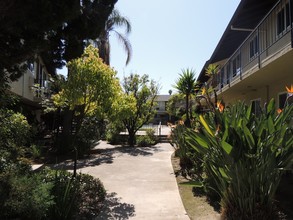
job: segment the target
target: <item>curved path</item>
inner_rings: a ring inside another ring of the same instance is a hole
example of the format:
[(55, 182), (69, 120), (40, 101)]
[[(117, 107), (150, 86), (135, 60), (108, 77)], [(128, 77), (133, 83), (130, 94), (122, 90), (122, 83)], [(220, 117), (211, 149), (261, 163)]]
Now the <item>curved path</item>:
[(167, 143), (161, 143), (152, 147), (140, 148), (129, 148), (109, 145), (105, 142), (100, 142), (95, 149), (97, 152), (96, 156), (86, 161), (82, 161), (78, 164), (79, 170), (83, 173), (87, 173), (100, 179), (103, 183), (107, 191), (107, 206), (102, 212), (97, 219), (141, 219), (160, 220), (189, 219), (183, 206), (179, 193), (171, 162), (171, 155), (174, 151), (173, 147)]

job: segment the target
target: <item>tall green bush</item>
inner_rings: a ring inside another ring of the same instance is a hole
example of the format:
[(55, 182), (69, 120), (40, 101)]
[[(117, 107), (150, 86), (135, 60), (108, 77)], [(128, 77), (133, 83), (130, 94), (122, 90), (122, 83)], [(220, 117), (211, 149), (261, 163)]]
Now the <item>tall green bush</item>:
[(18, 173), (10, 171), (9, 173), (5, 172), (0, 174), (0, 219), (9, 219), (13, 218), (30, 219), (45, 219), (49, 218), (49, 209), (54, 203), (53, 197), (51, 194), (51, 190), (54, 184), (45, 182), (44, 183), (42, 175), (36, 174), (27, 174), (25, 175)]
[(136, 136), (136, 142), (137, 146), (142, 147), (147, 147), (153, 145), (157, 143), (157, 137), (155, 135), (155, 130), (151, 128), (145, 130), (146, 134), (144, 135)]
[(72, 174), (66, 171), (56, 171), (45, 169), (43, 172), (45, 176), (44, 181), (49, 183), (53, 183), (53, 187), (51, 193), (54, 197), (54, 203), (50, 209), (50, 219), (60, 219), (64, 220), (69, 219), (81, 219), (83, 218), (90, 219), (97, 216), (103, 207), (103, 203), (105, 199), (106, 192), (103, 185), (100, 180), (86, 174), (79, 174), (75, 177), (72, 176)]
[(85, 154), (89, 154), (94, 145), (100, 138), (100, 127), (101, 125), (99, 121), (96, 117), (92, 116), (88, 117), (85, 117), (77, 134), (76, 135), (75, 142), (72, 144), (76, 146), (78, 152), (78, 156), (81, 157), (85, 155)]
[(202, 127), (199, 132), (189, 129), (186, 133), (186, 137), (187, 141), (195, 150), (206, 158), (205, 163), (206, 173), (214, 180), (215, 186), (214, 190), (220, 195), (223, 214), (227, 219), (273, 219), (275, 215), (274, 210), (274, 198), (283, 170), (291, 168), (293, 157), (293, 129), (289, 124), (292, 117), (293, 106), (287, 106), (279, 115), (275, 110), (275, 103), (272, 99), (263, 112), (256, 116), (251, 110), (252, 106), (247, 106), (243, 103), (239, 103), (223, 110), (223, 106), (219, 105), (217, 109), (204, 115), (200, 115), (198, 119)]
[(25, 155), (25, 153), (28, 148), (25, 146), (30, 139), (30, 131), (31, 127), (28, 123), (26, 119), (22, 114), (13, 112), (13, 111), (6, 109), (0, 109), (0, 168), (1, 166), (1, 161), (6, 160), (4, 161), (11, 160), (15, 162)]
[(183, 121), (179, 121), (175, 128), (172, 129), (171, 135), (172, 143), (175, 148), (175, 156), (180, 158), (181, 175), (185, 176), (189, 175), (187, 176), (197, 179), (202, 179), (203, 165), (202, 167), (203, 162), (201, 161), (199, 157), (200, 155), (195, 152), (194, 151), (187, 142), (186, 140), (186, 136), (184, 135), (188, 128), (184, 125)]

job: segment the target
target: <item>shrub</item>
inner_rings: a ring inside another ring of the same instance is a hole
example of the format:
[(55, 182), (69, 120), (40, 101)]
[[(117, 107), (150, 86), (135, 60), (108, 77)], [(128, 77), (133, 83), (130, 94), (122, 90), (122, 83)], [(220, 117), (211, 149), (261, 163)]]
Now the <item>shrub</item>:
[(39, 145), (32, 144), (30, 147), (30, 155), (32, 159), (36, 159), (40, 158), (42, 149), (41, 148)]
[(153, 145), (155, 142), (149, 137), (145, 135), (140, 135), (142, 136), (137, 136), (136, 139), (137, 146), (142, 147), (147, 147)]
[(203, 162), (199, 158), (199, 154), (198, 154), (190, 147), (186, 141), (185, 133), (187, 129), (183, 123), (183, 121), (179, 121), (181, 122), (173, 129), (172, 130), (171, 136), (172, 142), (175, 147), (175, 156), (179, 157), (180, 159), (181, 174), (184, 176), (189, 176), (193, 178), (199, 179), (201, 180), (202, 178), (203, 166), (202, 167)]
[(26, 119), (22, 114), (18, 113), (14, 113), (13, 111), (5, 109), (0, 109), (0, 120), (1, 124), (0, 129), (0, 154), (2, 158), (5, 158), (5, 160), (11, 160), (15, 162), (21, 157), (23, 157), (27, 149), (25, 146), (30, 138), (30, 128), (31, 128)]
[(136, 142), (137, 146), (142, 147), (146, 147), (156, 144), (157, 140), (157, 137), (155, 136), (155, 132), (154, 130), (150, 128), (145, 130), (146, 134), (147, 135), (141, 135), (136, 137)]
[(50, 209), (50, 215), (52, 219), (72, 219), (74, 215), (76, 215), (77, 210), (78, 206), (77, 196), (78, 192), (78, 186), (72, 177), (72, 174), (66, 171), (51, 171), (49, 170), (46, 177), (46, 182), (50, 182), (53, 183), (53, 187), (51, 192), (54, 197), (54, 204)]
[(111, 144), (121, 144), (122, 140), (120, 133), (124, 129), (122, 124), (118, 123), (110, 123), (107, 125), (106, 132), (106, 140)]
[(42, 176), (38, 174), (28, 175), (22, 175), (15, 173), (6, 173), (8, 172), (0, 174), (0, 199), (1, 197), (0, 206), (1, 211), (0, 214), (0, 218), (3, 219), (9, 218), (36, 219), (44, 219), (48, 217), (48, 211), (54, 202), (53, 201), (53, 197), (50, 192), (54, 184), (43, 182)]
[(89, 219), (97, 216), (101, 210), (106, 195), (106, 191), (103, 185), (100, 180), (86, 174), (80, 174), (77, 178), (79, 182), (80, 186), (78, 197), (80, 200), (79, 207), (79, 211), (78, 215), (87, 218), (85, 219)]
[(100, 131), (100, 123), (97, 119), (96, 117), (86, 117), (83, 121), (79, 130), (76, 137), (76, 141), (74, 143), (75, 147), (76, 146), (78, 153), (79, 156), (81, 157), (85, 155), (85, 154), (89, 154), (90, 151), (96, 141), (99, 140), (100, 136), (99, 129)]
[(45, 171), (41, 171), (46, 173), (46, 182), (51, 182), (55, 184), (52, 189), (52, 193), (54, 196), (54, 200), (55, 204), (51, 208), (50, 214), (52, 219), (71, 219), (78, 218), (76, 219), (84, 218), (88, 219), (97, 216), (101, 210), (105, 198), (106, 192), (103, 185), (100, 180), (86, 174), (79, 174), (74, 178), (70, 172), (64, 171), (54, 171), (46, 169)]
[(282, 171), (291, 168), (293, 156), (293, 151), (292, 147), (293, 139), (293, 130), (289, 123), (292, 116), (293, 106), (288, 106), (279, 115), (275, 110), (275, 104), (273, 99), (257, 117), (252, 112), (252, 106), (247, 106), (242, 103), (239, 103), (225, 110), (222, 107), (203, 116), (199, 116), (199, 120), (201, 124), (201, 132), (196, 132), (190, 129), (186, 134), (187, 142), (198, 152), (206, 157), (205, 164), (205, 168), (208, 176), (213, 179), (217, 193), (221, 196), (221, 203), (224, 217), (228, 219), (273, 219), (275, 215), (274, 210), (274, 199), (275, 193), (280, 181)]

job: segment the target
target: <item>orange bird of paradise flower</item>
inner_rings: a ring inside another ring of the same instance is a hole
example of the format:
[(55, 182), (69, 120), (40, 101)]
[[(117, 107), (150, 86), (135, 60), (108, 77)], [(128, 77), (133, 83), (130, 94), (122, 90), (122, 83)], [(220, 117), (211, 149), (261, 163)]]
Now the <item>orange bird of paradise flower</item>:
[(293, 94), (293, 84), (291, 84), (291, 88), (290, 88), (286, 86), (287, 92)]
[(221, 113), (222, 111), (223, 113), (224, 107), (224, 106), (221, 101), (218, 101), (217, 103), (217, 107)]

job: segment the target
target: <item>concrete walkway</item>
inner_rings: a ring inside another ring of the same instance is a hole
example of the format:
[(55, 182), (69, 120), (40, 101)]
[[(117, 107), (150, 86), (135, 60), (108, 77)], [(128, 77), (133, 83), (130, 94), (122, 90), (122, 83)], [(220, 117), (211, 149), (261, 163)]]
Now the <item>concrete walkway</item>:
[(100, 179), (103, 183), (108, 193), (107, 200), (107, 206), (97, 219), (139, 219), (160, 220), (189, 219), (183, 206), (179, 193), (171, 162), (171, 155), (174, 151), (171, 145), (167, 143), (158, 144), (152, 147), (141, 148), (117, 147), (110, 145), (105, 142), (101, 142), (96, 148), (97, 153), (95, 157), (85, 161), (80, 161), (78, 165), (79, 169), (82, 173), (87, 173)]

